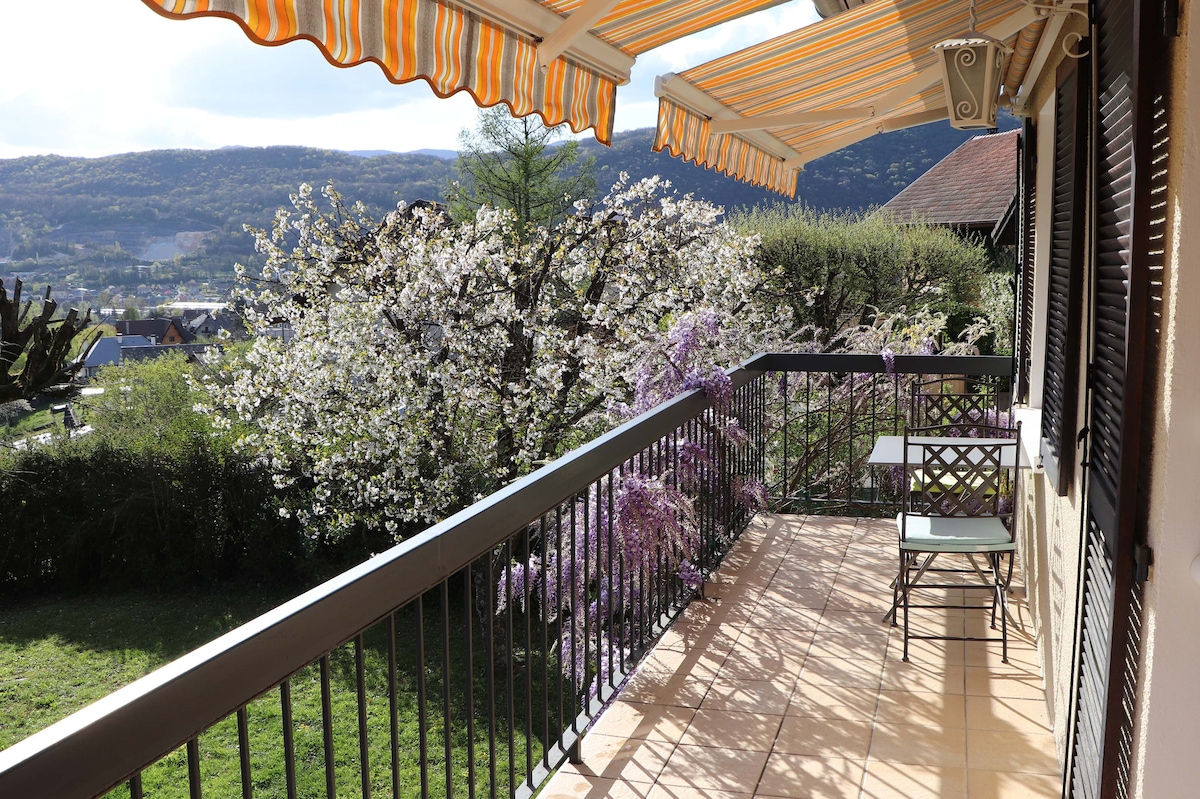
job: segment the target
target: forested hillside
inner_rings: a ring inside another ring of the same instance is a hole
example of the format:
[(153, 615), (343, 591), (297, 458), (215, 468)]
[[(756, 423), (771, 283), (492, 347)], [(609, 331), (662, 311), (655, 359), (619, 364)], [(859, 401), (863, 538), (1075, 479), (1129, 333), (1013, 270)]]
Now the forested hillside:
[[(200, 299), (222, 291), (236, 262), (254, 262), (256, 255), (243, 225), (268, 226), (273, 214), (302, 181), (321, 186), (331, 180), (348, 199), (361, 201), (378, 214), (400, 202), (441, 198), (455, 173), (454, 161), (421, 153), (370, 155), (297, 147), (151, 151), (88, 159), (48, 155), (0, 161), (0, 276), (17, 270), (31, 280), (90, 292), (129, 293), (146, 286), (159, 288), (145, 297), (147, 304), (177, 298)], [(815, 208), (857, 210), (884, 203), (969, 136), (941, 123), (870, 139), (813, 162), (800, 176), (797, 200)], [(651, 129), (618, 133), (610, 149), (587, 140), (581, 148), (583, 155), (595, 157), (598, 191), (604, 191), (622, 170), (636, 177), (660, 173), (681, 190), (731, 209), (783, 201), (779, 196), (651, 150)]]

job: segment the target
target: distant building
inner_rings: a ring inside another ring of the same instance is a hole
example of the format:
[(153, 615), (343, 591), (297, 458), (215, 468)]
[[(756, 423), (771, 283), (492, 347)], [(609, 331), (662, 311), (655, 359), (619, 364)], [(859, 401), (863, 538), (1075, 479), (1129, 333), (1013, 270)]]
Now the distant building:
[(94, 378), (102, 367), (120, 364), (122, 357), (122, 347), (140, 347), (153, 346), (153, 341), (147, 337), (138, 335), (126, 336), (119, 335), (114, 337), (102, 337), (95, 341), (85, 355), (82, 375), (88, 379)]
[(190, 332), (179, 316), (169, 318), (156, 318), (141, 320), (123, 320), (115, 322), (116, 331), (120, 335), (134, 335), (143, 336), (152, 339), (151, 344), (163, 345), (188, 344), (195, 340), (195, 335)]
[(965, 142), (909, 185), (881, 208), (899, 223), (920, 222), (951, 228), (961, 233), (972, 232), (983, 235), (994, 245), (1015, 244), (1019, 152), (1018, 147), (1019, 131), (975, 137)]

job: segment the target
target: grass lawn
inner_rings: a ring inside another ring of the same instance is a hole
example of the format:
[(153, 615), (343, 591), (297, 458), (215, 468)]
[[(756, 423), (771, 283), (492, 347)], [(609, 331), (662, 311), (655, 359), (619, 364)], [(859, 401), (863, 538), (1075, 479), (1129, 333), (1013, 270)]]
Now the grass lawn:
[[(0, 609), (0, 748), (5, 748), (288, 598), (268, 591), (227, 591), (165, 595), (118, 595), (12, 602)], [(462, 594), (451, 602), (448, 627), (444, 627), (440, 601), (435, 593), (424, 601), (423, 626), (417, 623), (416, 607), (397, 612), (398, 701), (401, 797), (419, 797), (424, 783), (431, 795), (446, 795), (446, 741), (449, 737), (453, 793), (467, 798), (473, 753), (475, 793), (486, 797), (491, 791), (491, 764), (496, 766), (496, 796), (508, 795), (510, 756), (517, 764), (516, 781), (524, 774), (527, 740), (538, 758), (541, 753), (540, 735), (525, 736), (526, 674), (500, 675), (494, 683), (497, 726), (489, 736), (487, 697), (489, 674), (478, 624), (472, 625), (475, 650), (468, 669)], [(361, 796), (362, 771), (358, 732), (355, 651), (351, 643), (330, 654), (330, 701), (333, 708), (334, 769), (338, 796)], [(386, 624), (378, 624), (364, 635), (369, 757), (367, 770), (373, 795), (391, 796), (392, 779)], [(298, 796), (325, 795), (326, 777), (319, 668), (312, 665), (290, 679)], [(247, 707), (254, 796), (286, 797), (280, 690), (270, 691)], [(201, 735), (199, 742), (205, 796), (241, 796), (236, 719), (230, 716)], [(187, 796), (187, 758), (182, 748), (143, 772), (146, 796)], [(530, 668), (530, 695), (540, 700), (541, 658)], [(443, 674), (449, 671), (451, 723), (443, 724)], [(416, 666), (417, 630), (424, 626), (425, 668)], [(443, 629), (449, 629), (450, 655), (448, 669), (443, 661)], [(420, 714), (424, 713), (427, 758), (421, 758)], [(418, 699), (422, 673), (427, 700), (423, 710)], [(129, 796), (127, 788), (119, 787), (110, 796)]]

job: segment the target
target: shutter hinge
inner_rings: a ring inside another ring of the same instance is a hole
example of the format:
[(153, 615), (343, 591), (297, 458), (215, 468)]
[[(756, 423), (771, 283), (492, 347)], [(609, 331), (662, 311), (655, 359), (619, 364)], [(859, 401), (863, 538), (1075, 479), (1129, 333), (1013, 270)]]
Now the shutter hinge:
[(1086, 469), (1089, 465), (1088, 454), (1089, 427), (1085, 425), (1079, 431), (1076, 438), (1076, 443), (1082, 453), (1081, 456), (1080, 466)]
[(1178, 0), (1163, 0), (1162, 12), (1163, 34), (1167, 38), (1179, 36), (1179, 27), (1180, 5)]
[(1134, 581), (1141, 583), (1147, 582), (1152, 579), (1153, 573), (1154, 557), (1152, 548), (1145, 544), (1137, 543), (1134, 547), (1134, 558), (1135, 566)]

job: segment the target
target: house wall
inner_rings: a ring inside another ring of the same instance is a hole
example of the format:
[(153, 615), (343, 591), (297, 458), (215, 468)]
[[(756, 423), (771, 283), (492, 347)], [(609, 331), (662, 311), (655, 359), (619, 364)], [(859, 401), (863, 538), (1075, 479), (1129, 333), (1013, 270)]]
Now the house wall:
[(1200, 467), (1200, 223), (1200, 70), (1200, 36), (1190, 35), (1196, 10), (1185, 2), (1180, 37), (1174, 41), (1167, 215), (1168, 222), (1161, 378), (1155, 421), (1148, 534), (1156, 562), (1145, 595), (1142, 664), (1135, 752), (1135, 796), (1148, 798), (1200, 796), (1200, 589), (1191, 574), (1191, 564), (1200, 554), (1200, 491), (1196, 490)]

